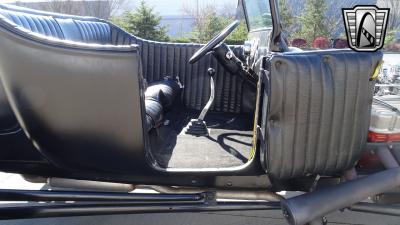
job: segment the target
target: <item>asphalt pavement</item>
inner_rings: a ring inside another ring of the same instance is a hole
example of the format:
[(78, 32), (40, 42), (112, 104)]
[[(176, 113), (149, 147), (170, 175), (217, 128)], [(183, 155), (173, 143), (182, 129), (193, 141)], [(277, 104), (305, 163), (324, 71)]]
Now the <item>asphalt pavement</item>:
[[(0, 225), (30, 225), (34, 224), (47, 225), (212, 225), (288, 225), (283, 218), (280, 211), (251, 211), (229, 212), (203, 213), (180, 213), (158, 214), (145, 214), (123, 215), (101, 216), (90, 216), (74, 217), (58, 218), (36, 219), (28, 219), (0, 221)], [(338, 224), (371, 225), (400, 225), (400, 217), (385, 216), (345, 211), (333, 213), (327, 217), (330, 225)], [(12, 188), (21, 189), (37, 190), (43, 187), (43, 184), (35, 184), (27, 182), (19, 175), (13, 174), (0, 173), (0, 189), (8, 189)]]

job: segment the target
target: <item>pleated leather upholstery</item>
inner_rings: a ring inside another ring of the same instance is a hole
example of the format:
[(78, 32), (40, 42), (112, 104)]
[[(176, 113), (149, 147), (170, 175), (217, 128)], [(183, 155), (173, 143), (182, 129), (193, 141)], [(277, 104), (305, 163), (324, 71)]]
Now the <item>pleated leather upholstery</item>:
[[(239, 113), (244, 112), (252, 112), (254, 109), (254, 90), (248, 89), (243, 80), (239, 77), (226, 72), (213, 56), (209, 55), (204, 57), (198, 62), (192, 65), (188, 62), (193, 53), (202, 46), (201, 44), (189, 43), (172, 43), (158, 42), (146, 40), (136, 37), (125, 32), (115, 25), (111, 24), (111, 38), (113, 44), (138, 44), (140, 48), (143, 68), (143, 74), (146, 80), (150, 83), (158, 81), (167, 75), (170, 76), (178, 76), (184, 87), (183, 92), (183, 102), (187, 108), (201, 110), (207, 102), (210, 95), (210, 80), (207, 74), (207, 69), (211, 66), (216, 69), (216, 91), (214, 103), (211, 109), (215, 111)], [(242, 50), (240, 46), (230, 46), (236, 54), (240, 55)], [(243, 96), (252, 96), (247, 99)]]
[(269, 76), (269, 105), (265, 130), (267, 139), (266, 144), (265, 165), (269, 173), (275, 177), (281, 179), (297, 177), (309, 174), (331, 174), (352, 167), (361, 154), (362, 146), (366, 143), (374, 83), (369, 80), (382, 57), (382, 53), (359, 53), (351, 50), (345, 51), (316, 51), (305, 53), (298, 53), (275, 55), (270, 61), (271, 72)]
[(111, 44), (111, 40), (110, 27), (107, 23), (100, 22), (86, 21), (74, 20), (74, 21), (78, 28), (82, 37), (82, 41), (86, 43)]
[[(198, 62), (193, 65), (189, 64), (188, 60), (196, 50), (203, 45), (197, 44), (186, 44), (155, 42), (138, 38), (128, 33), (116, 26), (106, 21), (95, 18), (74, 16), (38, 11), (4, 4), (0, 4), (0, 13), (10, 18), (13, 22), (30, 30), (48, 36), (80, 42), (117, 45), (139, 44), (144, 78), (150, 83), (162, 80), (165, 76), (178, 77), (184, 87), (182, 94), (183, 102), (187, 108), (201, 110), (207, 102), (210, 95), (210, 89), (209, 78), (207, 74), (207, 69), (211, 66), (216, 69), (216, 89), (215, 100), (211, 110), (225, 112), (233, 112), (237, 113), (246, 112), (253, 112), (254, 108), (255, 91), (246, 87), (244, 81), (239, 77), (226, 72), (212, 56), (206, 56)], [(240, 54), (241, 47), (233, 47), (235, 52)]]
[(0, 9), (0, 14), (6, 17), (13, 22), (18, 25), (24, 28), (33, 32), (43, 34), (43, 35), (61, 39), (65, 39), (64, 38), (63, 34), (58, 24), (55, 19), (49, 16), (29, 15), (25, 13), (16, 12)]
[(195, 44), (170, 44), (147, 41), (139, 39), (136, 43), (140, 46), (142, 55), (143, 73), (148, 82), (153, 82), (161, 79), (166, 75), (171, 75), (178, 76), (181, 82), (184, 86), (183, 95), (183, 101), (186, 106), (192, 109), (196, 109), (200, 110), (206, 103), (210, 95), (210, 80), (206, 70), (211, 66), (216, 68), (216, 88), (215, 101), (212, 109), (216, 111), (231, 112), (243, 112), (241, 105), (242, 101), (242, 95), (243, 81), (239, 78), (226, 72), (212, 56), (206, 56), (198, 62), (192, 65), (187, 62), (192, 55), (201, 45)]

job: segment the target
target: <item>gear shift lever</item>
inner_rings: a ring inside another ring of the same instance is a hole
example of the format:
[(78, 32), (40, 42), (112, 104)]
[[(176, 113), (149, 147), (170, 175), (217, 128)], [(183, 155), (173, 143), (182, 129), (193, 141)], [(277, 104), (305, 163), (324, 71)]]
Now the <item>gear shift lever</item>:
[(192, 119), (186, 127), (185, 129), (185, 133), (197, 136), (208, 136), (209, 132), (206, 124), (204, 120), (205, 117), (214, 100), (215, 92), (214, 82), (214, 78), (213, 78), (216, 72), (214, 68), (208, 68), (207, 73), (210, 77), (210, 91), (211, 89), (210, 97), (208, 101), (202, 110), (198, 118), (196, 119)]

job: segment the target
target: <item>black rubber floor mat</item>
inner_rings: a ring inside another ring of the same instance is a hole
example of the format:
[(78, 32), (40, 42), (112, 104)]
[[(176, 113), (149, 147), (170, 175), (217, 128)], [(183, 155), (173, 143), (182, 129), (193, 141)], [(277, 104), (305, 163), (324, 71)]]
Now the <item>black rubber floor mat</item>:
[(212, 112), (207, 115), (205, 119), (210, 130), (210, 135), (206, 137), (197, 137), (185, 134), (182, 130), (192, 118), (196, 118), (199, 113), (198, 111), (179, 109), (180, 112), (172, 112), (167, 117), (167, 122), (163, 125), (150, 133), (150, 139), (153, 155), (161, 166), (167, 168), (222, 168), (238, 166), (242, 165), (247, 162), (250, 155), (252, 143), (252, 129), (253, 117), (250, 115), (219, 113)]

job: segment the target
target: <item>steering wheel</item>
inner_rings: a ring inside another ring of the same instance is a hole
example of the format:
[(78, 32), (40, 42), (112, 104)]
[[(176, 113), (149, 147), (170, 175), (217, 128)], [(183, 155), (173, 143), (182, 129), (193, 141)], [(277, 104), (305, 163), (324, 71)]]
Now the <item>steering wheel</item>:
[(216, 36), (213, 38), (205, 45), (195, 52), (191, 58), (189, 59), (189, 63), (192, 64), (196, 62), (205, 55), (209, 52), (211, 51), (228, 36), (240, 25), (240, 21), (236, 20), (230, 24)]

